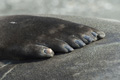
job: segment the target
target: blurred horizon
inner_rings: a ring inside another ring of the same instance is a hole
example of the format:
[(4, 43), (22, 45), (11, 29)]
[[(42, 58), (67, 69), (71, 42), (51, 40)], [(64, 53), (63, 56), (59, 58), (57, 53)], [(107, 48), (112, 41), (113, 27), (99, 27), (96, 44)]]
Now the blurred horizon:
[(116, 19), (120, 20), (120, 15), (119, 17), (120, 12), (120, 8), (119, 10), (120, 4), (119, 6), (120, 0), (96, 0), (98, 1), (94, 0), (0, 0), (0, 6), (1, 4), (0, 11), (0, 16), (4, 15), (8, 15), (23, 14), (49, 14), (62, 15), (66, 15), (81, 16), (98, 17), (103, 18)]

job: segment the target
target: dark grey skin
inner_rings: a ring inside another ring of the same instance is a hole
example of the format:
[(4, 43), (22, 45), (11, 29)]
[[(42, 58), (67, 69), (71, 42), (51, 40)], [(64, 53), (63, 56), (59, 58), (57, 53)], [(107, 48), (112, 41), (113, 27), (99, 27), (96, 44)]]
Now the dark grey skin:
[(97, 40), (101, 39), (105, 37), (105, 33), (96, 29), (92, 28), (88, 26), (67, 21), (61, 19), (46, 17), (35, 16), (25, 15), (16, 15), (12, 16), (8, 16), (2, 17), (0, 19), (0, 59), (13, 59), (17, 60), (26, 59), (32, 59), (45, 58), (49, 58), (54, 56), (54, 53), (67, 53), (72, 51), (75, 49), (83, 47), (88, 44)]

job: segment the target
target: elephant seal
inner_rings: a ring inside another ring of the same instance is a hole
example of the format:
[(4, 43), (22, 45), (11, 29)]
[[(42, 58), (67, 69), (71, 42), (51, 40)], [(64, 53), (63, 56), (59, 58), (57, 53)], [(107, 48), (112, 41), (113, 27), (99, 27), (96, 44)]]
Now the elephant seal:
[(54, 56), (54, 53), (67, 53), (73, 51), (74, 49), (81, 48), (90, 43), (96, 41), (105, 37), (105, 33), (89, 26), (83, 25), (85, 24), (80, 24), (64, 20), (56, 18), (50, 17), (35, 16), (29, 15), (13, 15), (11, 16), (4, 16), (0, 17), (0, 59), (13, 59), (17, 60), (28, 59), (49, 58)]

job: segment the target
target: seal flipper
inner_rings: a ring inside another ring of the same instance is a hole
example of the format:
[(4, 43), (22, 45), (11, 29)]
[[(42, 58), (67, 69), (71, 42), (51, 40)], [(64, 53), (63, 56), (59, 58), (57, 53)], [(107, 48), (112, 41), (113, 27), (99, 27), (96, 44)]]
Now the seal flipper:
[(74, 50), (69, 44), (62, 40), (56, 38), (54, 39), (49, 39), (49, 41), (44, 43), (46, 43), (46, 45), (47, 45), (51, 48), (52, 48), (54, 52), (61, 53), (65, 53), (70, 52)]
[(50, 58), (54, 56), (54, 52), (52, 51), (53, 50), (45, 46), (36, 44), (29, 44), (27, 45), (19, 47), (21, 46), (13, 46), (0, 50), (1, 51), (0, 56), (1, 56), (0, 59), (9, 59), (16, 60), (20, 60), (23, 59), (21, 60), (30, 59), (35, 59), (46, 58)]
[[(10, 16), (2, 17), (0, 20), (0, 59), (5, 58), (7, 58), (6, 59), (11, 57), (11, 59), (28, 59), (35, 58), (52, 57), (54, 54), (54, 52), (59, 52), (64, 53), (73, 51), (74, 49), (83, 47), (88, 44), (97, 40), (101, 39), (105, 37), (105, 33), (96, 29), (80, 24), (67, 21), (61, 19), (46, 17), (35, 16), (21, 15), (17, 15), (13, 16)], [(38, 43), (43, 44), (43, 43), (47, 46), (42, 45), (38, 45), (40, 44)]]
[(29, 53), (25, 56), (29, 56), (27, 57), (31, 56), (33, 58), (49, 58), (54, 56), (54, 52), (52, 51), (53, 50), (45, 46), (36, 44), (29, 44), (23, 48), (23, 50), (25, 53)]

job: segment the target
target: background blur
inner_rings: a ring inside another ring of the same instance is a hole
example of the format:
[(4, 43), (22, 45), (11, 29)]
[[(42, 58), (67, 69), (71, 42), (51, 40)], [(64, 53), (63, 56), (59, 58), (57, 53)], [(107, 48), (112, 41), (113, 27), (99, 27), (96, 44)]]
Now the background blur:
[(66, 15), (83, 16), (98, 17), (105, 18), (116, 19), (120, 20), (120, 0), (0, 0), (0, 17), (1, 15), (5, 15), (22, 14), (51, 14)]

